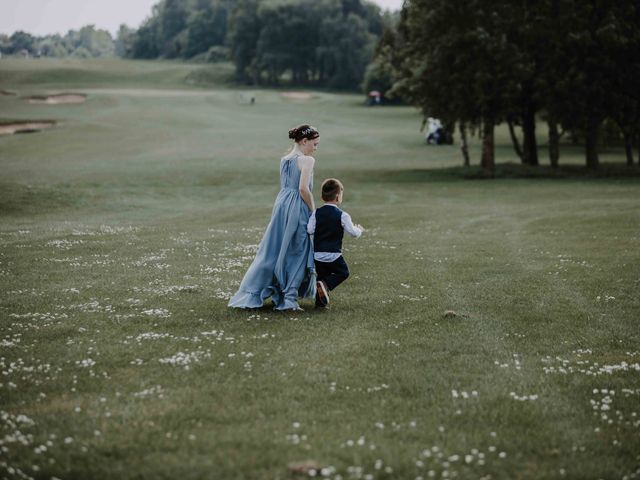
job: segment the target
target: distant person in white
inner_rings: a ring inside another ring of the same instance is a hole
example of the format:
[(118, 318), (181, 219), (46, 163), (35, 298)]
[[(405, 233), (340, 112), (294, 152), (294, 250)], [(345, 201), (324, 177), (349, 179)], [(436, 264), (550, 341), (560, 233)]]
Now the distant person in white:
[(322, 198), (325, 204), (313, 212), (308, 222), (307, 230), (310, 235), (314, 235), (314, 257), (317, 276), (317, 282), (316, 307), (327, 308), (329, 303), (328, 291), (332, 290), (349, 277), (349, 269), (342, 255), (342, 241), (345, 232), (356, 238), (360, 237), (364, 230), (361, 225), (354, 225), (349, 214), (338, 207), (342, 202), (344, 187), (339, 180), (331, 178), (324, 181), (322, 185)]
[(440, 120), (432, 117), (428, 117), (427, 122), (428, 126), (425, 138), (427, 144), (440, 144), (442, 135), (443, 128), (442, 124)]

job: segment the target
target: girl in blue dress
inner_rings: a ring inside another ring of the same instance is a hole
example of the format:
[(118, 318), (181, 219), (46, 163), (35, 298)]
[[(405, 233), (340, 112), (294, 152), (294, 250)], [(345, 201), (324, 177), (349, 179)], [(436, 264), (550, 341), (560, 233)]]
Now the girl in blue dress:
[(306, 123), (289, 130), (289, 138), (295, 141), (290, 152), (280, 160), (280, 178), (281, 188), (274, 205), (270, 222), (259, 245), (256, 256), (246, 273), (237, 292), (231, 299), (228, 305), (235, 308), (260, 308), (270, 296), (275, 310), (301, 310), (298, 304), (298, 298), (315, 298), (316, 290), (313, 244), (306, 227), (311, 214), (315, 209), (314, 202), (311, 192), (315, 159), (311, 156), (317, 149), (319, 142), (319, 131)]

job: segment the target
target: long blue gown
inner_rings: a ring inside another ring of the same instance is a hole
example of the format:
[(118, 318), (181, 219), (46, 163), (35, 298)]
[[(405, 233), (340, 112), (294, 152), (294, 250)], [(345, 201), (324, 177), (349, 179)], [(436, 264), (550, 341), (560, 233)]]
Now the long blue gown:
[[(248, 269), (240, 285), (239, 289), (229, 302), (229, 307), (242, 308), (261, 308), (267, 298), (271, 297), (275, 310), (299, 309), (298, 298), (315, 298), (316, 288), (312, 238), (307, 232), (307, 225), (311, 212), (299, 193), (300, 171), (297, 162), (298, 154), (281, 158), (280, 171), (281, 189), (275, 201), (270, 222), (259, 245), (256, 257)], [(314, 180), (310, 177), (309, 187), (310, 191)]]

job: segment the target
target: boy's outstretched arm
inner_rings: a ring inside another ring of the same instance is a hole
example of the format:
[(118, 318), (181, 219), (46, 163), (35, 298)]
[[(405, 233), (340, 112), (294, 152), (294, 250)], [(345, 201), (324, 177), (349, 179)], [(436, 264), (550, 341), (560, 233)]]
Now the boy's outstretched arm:
[(343, 211), (341, 219), (341, 222), (344, 229), (348, 234), (356, 238), (360, 237), (364, 230), (361, 225), (354, 225), (351, 218), (349, 214)]

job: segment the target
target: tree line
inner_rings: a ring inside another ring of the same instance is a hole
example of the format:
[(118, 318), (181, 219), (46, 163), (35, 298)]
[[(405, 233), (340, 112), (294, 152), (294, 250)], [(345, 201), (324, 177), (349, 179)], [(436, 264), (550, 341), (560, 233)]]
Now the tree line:
[(0, 52), (11, 55), (26, 52), (33, 56), (54, 56), (100, 57), (113, 55), (138, 59), (186, 59), (200, 61), (233, 61), (238, 81), (258, 85), (309, 85), (341, 89), (359, 90), (368, 64), (383, 32), (394, 20), (394, 16), (367, 0), (160, 0), (153, 6), (148, 18), (136, 30), (122, 24), (114, 40), (106, 30), (97, 30), (91, 25), (63, 36), (34, 37), (25, 32), (16, 32), (10, 36), (0, 36)]
[(467, 132), (478, 132), (482, 140), (481, 166), (494, 169), (494, 128), (503, 122), (508, 125), (515, 151), (525, 165), (539, 165), (536, 129), (540, 118), (547, 123), (550, 166), (558, 167), (561, 137), (565, 134), (584, 142), (586, 167), (595, 168), (599, 165), (598, 146), (605, 135), (622, 137), (628, 164), (634, 165), (633, 151), (640, 141), (640, 4), (637, 0), (468, 0), (464, 2), (452, 2), (448, 0), (405, 0), (398, 26), (384, 32), (368, 71), (367, 82), (420, 108), (425, 116), (440, 117), (451, 131), (456, 125), (459, 130), (466, 166), (469, 162), (466, 146)]
[(92, 25), (87, 25), (78, 30), (70, 30), (64, 35), (57, 34), (42, 36), (35, 36), (23, 31), (17, 31), (10, 35), (0, 34), (0, 54), (5, 55), (19, 55), (41, 57), (73, 57), (86, 58), (114, 56), (117, 52), (117, 45), (108, 31), (96, 28)]
[(152, 14), (142, 26), (125, 41), (128, 56), (135, 58), (204, 58), (210, 60), (229, 58), (235, 65), (237, 80), (260, 85), (277, 85), (283, 83), (298, 85), (314, 85), (334, 88), (359, 89), (366, 69), (379, 38), (392, 21), (391, 14), (382, 12), (378, 6), (368, 1), (356, 0), (291, 0), (287, 1), (257, 0), (163, 0), (154, 6)]

